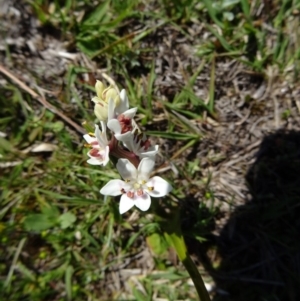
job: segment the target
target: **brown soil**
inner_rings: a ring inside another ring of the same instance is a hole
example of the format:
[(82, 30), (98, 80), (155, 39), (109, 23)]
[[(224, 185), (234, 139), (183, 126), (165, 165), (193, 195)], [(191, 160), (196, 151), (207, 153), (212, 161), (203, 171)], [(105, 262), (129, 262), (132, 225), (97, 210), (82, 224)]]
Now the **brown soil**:
[[(210, 226), (209, 242), (202, 246), (188, 240), (191, 252), (202, 262), (217, 284), (215, 300), (245, 300), (242, 293), (252, 291), (246, 300), (299, 300), (299, 266), (300, 255), (299, 236), (300, 231), (299, 212), (300, 179), (298, 175), (300, 140), (299, 131), (300, 89), (293, 79), (293, 67), (281, 74), (276, 66), (267, 66), (262, 74), (245, 67), (239, 60), (220, 56), (215, 59), (216, 74), (215, 89), (215, 116), (199, 114), (199, 119), (189, 120), (203, 135), (202, 141), (171, 162), (181, 170), (190, 162), (198, 158), (200, 162), (199, 170), (193, 179), (188, 179), (186, 204), (183, 210), (190, 210), (188, 206), (197, 207), (205, 198), (208, 186), (214, 200), (213, 206), (219, 207), (219, 214)], [(59, 97), (65, 87), (64, 78), (70, 63), (90, 68), (96, 78), (99, 74), (97, 59), (93, 62), (75, 49), (73, 45), (54, 28), (42, 26), (27, 5), (20, 1), (11, 6), (10, 1), (3, 1), (0, 10), (1, 23), (0, 64), (33, 90), (43, 94), (63, 114), (72, 118), (77, 124), (81, 124), (80, 116), (75, 116), (76, 104), (59, 102)], [(128, 74), (134, 77), (141, 76), (146, 87), (149, 62), (154, 62), (156, 77), (154, 88), (157, 102), (157, 116), (148, 129), (162, 129), (165, 124), (160, 102), (171, 101), (182, 88), (203, 61), (196, 53), (198, 46), (213, 38), (200, 23), (194, 22), (181, 28), (188, 36), (168, 25), (159, 27), (143, 40), (140, 47), (154, 49), (147, 57), (138, 57), (141, 67), (129, 67)], [(206, 63), (196, 80), (193, 89), (196, 95), (204, 100), (208, 99), (211, 63)], [(169, 157), (185, 143), (165, 141), (162, 147), (164, 155)], [(0, 77), (0, 86), (6, 86), (11, 80), (2, 73)], [(88, 99), (90, 94), (82, 90), (82, 97)], [(211, 246), (217, 246), (218, 251), (214, 252)], [(270, 31), (270, 44), (274, 37)], [(138, 29), (142, 24), (132, 24)], [(151, 20), (146, 20), (147, 25), (151, 26)], [(185, 183), (184, 179), (179, 179), (178, 183)], [(288, 274), (296, 277), (284, 277)], [(184, 220), (188, 227), (190, 222)], [(90, 81), (88, 76), (83, 80)]]

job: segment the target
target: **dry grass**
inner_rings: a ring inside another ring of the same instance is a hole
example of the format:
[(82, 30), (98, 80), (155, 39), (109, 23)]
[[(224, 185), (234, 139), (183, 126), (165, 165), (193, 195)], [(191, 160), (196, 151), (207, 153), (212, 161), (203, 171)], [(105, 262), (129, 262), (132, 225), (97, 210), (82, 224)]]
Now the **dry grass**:
[[(117, 202), (113, 199), (103, 202), (98, 191), (102, 184), (115, 174), (114, 170), (93, 168), (87, 165), (81, 135), (83, 121), (93, 122), (91, 97), (95, 80), (106, 73), (128, 91), (132, 105), (139, 107), (138, 122), (162, 148), (156, 169), (171, 181), (175, 188), (173, 197), (181, 204), (183, 229), (189, 249), (204, 275), (214, 300), (299, 300), (299, 294), (299, 200), (299, 93), (299, 5), (297, 1), (241, 1), (224, 8), (221, 0), (213, 7), (206, 1), (175, 1), (171, 4), (165, 1), (110, 1), (87, 3), (83, 1), (52, 2), (38, 1), (32, 3), (3, 1), (0, 10), (2, 22), (0, 49), (0, 149), (1, 201), (0, 220), (1, 248), (0, 281), (5, 297), (11, 300), (101, 300), (108, 298), (115, 300), (195, 300), (195, 293), (171, 250), (161, 242), (159, 253), (153, 244), (153, 234), (159, 241), (160, 230), (152, 215), (136, 212), (120, 217), (117, 210)], [(44, 222), (39, 229), (32, 229), (29, 217), (36, 218), (38, 213)]]

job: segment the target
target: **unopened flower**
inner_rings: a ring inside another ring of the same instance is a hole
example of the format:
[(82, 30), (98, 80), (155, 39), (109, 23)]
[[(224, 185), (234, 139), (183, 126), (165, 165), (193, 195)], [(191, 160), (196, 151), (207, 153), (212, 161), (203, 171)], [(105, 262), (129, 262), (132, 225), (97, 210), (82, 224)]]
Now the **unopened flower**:
[(100, 132), (99, 126), (95, 124), (95, 133), (91, 135), (92, 134), (87, 134), (83, 136), (84, 138), (87, 142), (91, 149), (88, 153), (88, 155), (90, 158), (87, 162), (92, 165), (103, 165), (103, 166), (107, 165), (107, 164), (109, 160), (109, 149), (108, 142), (106, 134), (106, 126), (104, 122), (101, 122), (102, 130), (102, 132)]
[(112, 86), (106, 87), (105, 86), (101, 81), (97, 80), (95, 86), (95, 88), (97, 96), (92, 98), (92, 101), (95, 103), (94, 112), (97, 118), (101, 121), (107, 121), (108, 115), (108, 103), (110, 99), (112, 99), (115, 107), (119, 105), (121, 101), (119, 93), (116, 88)]
[(172, 189), (171, 185), (161, 177), (157, 176), (150, 178), (150, 175), (155, 165), (154, 159), (150, 158), (142, 158), (137, 169), (128, 159), (119, 159), (116, 166), (121, 176), (124, 180), (117, 179), (109, 181), (100, 191), (101, 194), (106, 195), (115, 196), (122, 195), (120, 201), (119, 210), (122, 215), (134, 206), (138, 207), (140, 210), (144, 211), (148, 210), (151, 204), (151, 197), (162, 197), (168, 194)]

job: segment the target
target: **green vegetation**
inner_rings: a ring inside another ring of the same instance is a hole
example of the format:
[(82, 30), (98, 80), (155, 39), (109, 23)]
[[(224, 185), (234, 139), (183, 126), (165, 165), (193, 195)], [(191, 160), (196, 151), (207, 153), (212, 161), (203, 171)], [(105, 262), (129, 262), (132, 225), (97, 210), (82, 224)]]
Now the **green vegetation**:
[[(5, 67), (19, 79), (25, 74), (23, 82), (50, 103), (56, 110), (50, 110), (0, 70), (0, 282), (1, 300), (43, 301), (82, 300), (196, 300), (196, 291), (183, 267), (179, 264), (154, 215), (133, 210), (123, 216), (118, 213), (118, 200), (100, 195), (99, 190), (108, 180), (119, 176), (112, 165), (103, 168), (86, 164), (87, 152), (80, 129), (84, 120), (91, 126), (95, 120), (91, 98), (94, 92), (94, 80), (108, 73), (128, 94), (132, 106), (138, 106), (138, 122), (161, 148), (161, 158), (157, 165), (158, 171), (175, 187), (170, 197), (157, 202), (156, 207), (175, 202), (180, 204), (184, 237), (206, 283), (214, 285), (221, 260), (212, 231), (220, 231), (219, 221), (229, 217), (232, 210), (239, 205), (230, 193), (222, 200), (227, 206), (225, 211), (223, 203), (215, 201), (215, 193), (211, 185), (211, 174), (202, 170), (208, 166), (214, 166), (227, 158), (217, 153), (210, 153), (202, 166), (199, 145), (210, 134), (209, 130), (221, 120), (215, 103), (220, 96), (219, 62), (239, 64), (241, 70), (269, 83), (273, 81), (294, 83), (299, 80), (300, 58), (299, 20), (300, 2), (296, 0), (260, 1), (236, 0), (203, 1), (187, 0), (166, 1), (122, 0), (90, 1), (84, 0), (52, 1), (21, 1), (26, 16), (38, 24), (37, 36), (42, 39), (45, 35), (60, 43), (66, 53), (79, 55), (63, 65), (63, 72), (47, 73), (49, 66), (39, 66), (41, 54), (34, 54), (32, 65), (26, 65), (26, 45), (23, 56), (13, 47), (0, 48)], [(250, 94), (246, 96), (251, 112), (260, 112), (262, 104), (257, 104)], [(286, 122), (294, 114), (287, 106), (278, 117)], [(282, 300), (276, 288), (263, 300)], [(78, 124), (77, 130), (56, 112), (58, 111)], [(298, 283), (297, 274), (287, 272), (291, 283)], [(213, 291), (214, 300), (238, 300), (224, 297)], [(240, 74), (228, 68), (228, 80)], [(276, 203), (272, 217), (277, 216), (282, 204)], [(280, 236), (275, 239), (282, 245), (286, 240)], [(289, 232), (297, 231), (286, 221)], [(163, 61), (164, 67), (159, 67), (158, 61)], [(42, 45), (41, 52), (49, 46)]]

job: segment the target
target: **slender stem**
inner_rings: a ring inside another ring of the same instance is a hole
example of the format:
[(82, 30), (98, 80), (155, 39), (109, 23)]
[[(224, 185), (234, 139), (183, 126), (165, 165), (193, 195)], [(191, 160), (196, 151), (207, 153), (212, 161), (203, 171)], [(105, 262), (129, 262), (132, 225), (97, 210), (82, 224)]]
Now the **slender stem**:
[(187, 251), (186, 245), (183, 237), (181, 233), (180, 234), (175, 232), (171, 233), (169, 233), (165, 232), (165, 236), (168, 241), (171, 242), (175, 249), (180, 260), (184, 265), (188, 272), (194, 284), (198, 294), (199, 298), (200, 301), (210, 301), (210, 298), (205, 286), (202, 278), (195, 264), (189, 255)]
[(210, 301), (210, 297), (207, 291), (202, 278), (195, 264), (189, 255), (182, 233), (181, 229), (180, 216), (180, 208), (176, 206), (172, 206), (170, 211), (168, 213), (160, 211), (161, 212), (157, 211), (157, 216), (160, 223), (166, 239), (175, 249), (178, 257), (185, 267), (189, 274), (193, 282), (198, 294), (200, 301)]
[(121, 158), (125, 158), (129, 160), (136, 168), (138, 168), (140, 161), (138, 157), (132, 152), (125, 150), (119, 147), (118, 143), (119, 143), (117, 139), (113, 136), (109, 144), (110, 150), (110, 154), (116, 158), (118, 159)]

